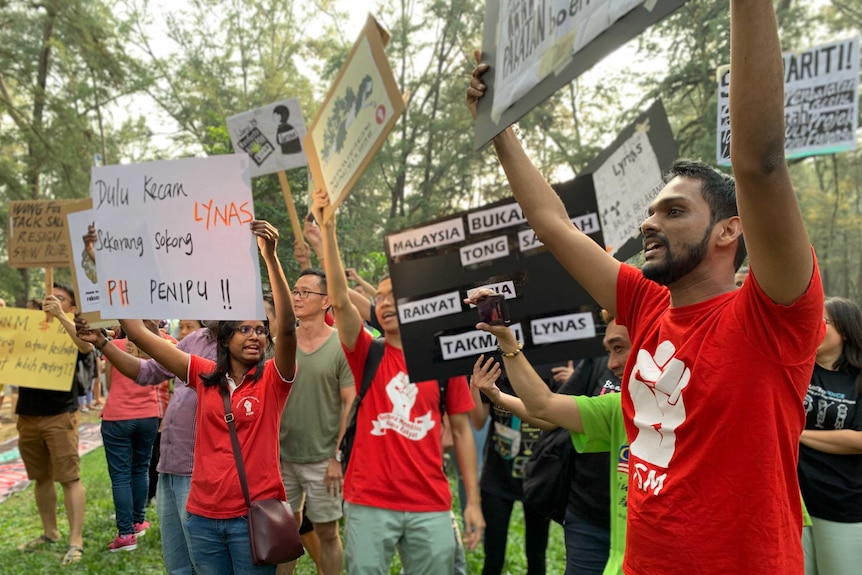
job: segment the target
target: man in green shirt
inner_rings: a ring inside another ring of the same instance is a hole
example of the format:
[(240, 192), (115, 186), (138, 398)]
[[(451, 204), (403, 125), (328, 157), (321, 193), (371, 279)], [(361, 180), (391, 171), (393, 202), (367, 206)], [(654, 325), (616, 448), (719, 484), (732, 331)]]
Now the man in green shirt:
[[(280, 440), (281, 470), (288, 500), (298, 517), (306, 501), (306, 511), (321, 542), (321, 569), (325, 575), (342, 573), (343, 549), (338, 530), (338, 521), (342, 516), (342, 473), (337, 447), (343, 435), (349, 410), (355, 396), (354, 380), (336, 331), (325, 322), (326, 311), (330, 306), (325, 275), (321, 270), (305, 269), (295, 283), (293, 293), (295, 314), (298, 320), (296, 357), (298, 366), (297, 378), (281, 419)], [(279, 574), (289, 573), (292, 568), (282, 567)]]

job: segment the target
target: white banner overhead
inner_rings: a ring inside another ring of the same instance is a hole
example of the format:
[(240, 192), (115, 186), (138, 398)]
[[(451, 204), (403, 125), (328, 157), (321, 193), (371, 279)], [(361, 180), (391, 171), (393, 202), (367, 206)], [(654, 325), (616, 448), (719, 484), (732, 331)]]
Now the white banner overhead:
[[(783, 55), (785, 79), (785, 152), (788, 159), (821, 154), (828, 154), (856, 149), (856, 134), (858, 127), (859, 102), (860, 43), (857, 37), (820, 45), (801, 52), (788, 52)], [(730, 165), (730, 123), (729, 114), (730, 68), (726, 65), (718, 68), (717, 162), (721, 165)]]
[(264, 319), (257, 242), (249, 227), (254, 215), (248, 166), (250, 159), (245, 155), (223, 155), (210, 157), (92, 168), (91, 191), (97, 240), (95, 245), (97, 274), (101, 289), (100, 306), (102, 317), (119, 318), (196, 318), (222, 320)]

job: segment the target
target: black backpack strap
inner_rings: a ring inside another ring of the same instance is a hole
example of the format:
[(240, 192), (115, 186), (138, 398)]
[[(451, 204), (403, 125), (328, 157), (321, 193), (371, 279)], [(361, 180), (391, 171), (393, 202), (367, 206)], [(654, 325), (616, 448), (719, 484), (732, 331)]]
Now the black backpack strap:
[(382, 360), (385, 349), (385, 342), (383, 338), (376, 338), (371, 341), (369, 347), (364, 366), (363, 377), (359, 391), (356, 397), (356, 408), (358, 409), (360, 403), (369, 390), (371, 383)]
[(447, 378), (442, 378), (437, 380), (438, 384), (439, 394), (439, 410), (442, 417), (446, 412), (445, 406), (446, 404), (446, 397), (449, 379)]

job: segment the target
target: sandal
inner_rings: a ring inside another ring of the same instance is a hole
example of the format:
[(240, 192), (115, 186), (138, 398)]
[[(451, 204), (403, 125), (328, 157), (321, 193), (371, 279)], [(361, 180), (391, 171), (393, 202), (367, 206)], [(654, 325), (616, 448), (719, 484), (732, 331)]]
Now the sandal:
[(61, 565), (68, 565), (76, 563), (81, 561), (84, 551), (82, 547), (70, 545), (61, 561)]
[(18, 547), (18, 551), (24, 551), (29, 552), (36, 551), (48, 546), (53, 545), (59, 542), (59, 540), (52, 540), (43, 534)]

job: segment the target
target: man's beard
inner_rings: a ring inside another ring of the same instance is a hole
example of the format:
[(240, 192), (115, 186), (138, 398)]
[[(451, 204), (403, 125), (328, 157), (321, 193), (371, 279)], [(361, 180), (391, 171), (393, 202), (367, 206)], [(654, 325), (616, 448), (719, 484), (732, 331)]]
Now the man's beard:
[(680, 248), (681, 254), (677, 256), (672, 252), (667, 237), (657, 234), (656, 236), (663, 244), (665, 255), (661, 261), (646, 262), (641, 270), (644, 277), (661, 285), (669, 285), (678, 281), (698, 267), (705, 258), (708, 251), (712, 225), (706, 231), (702, 240), (696, 244), (685, 244)]

